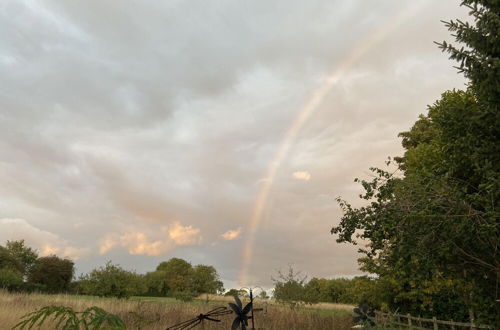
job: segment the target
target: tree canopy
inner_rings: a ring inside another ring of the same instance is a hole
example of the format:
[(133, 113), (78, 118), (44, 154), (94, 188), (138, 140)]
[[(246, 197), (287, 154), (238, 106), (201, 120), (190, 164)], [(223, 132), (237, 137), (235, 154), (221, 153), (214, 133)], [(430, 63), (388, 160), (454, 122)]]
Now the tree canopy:
[(500, 101), (500, 42), (499, 38), (500, 20), (500, 1), (466, 1), (461, 3), (470, 8), (473, 24), (457, 20), (445, 23), (462, 47), (442, 42), (439, 47), (450, 54), (450, 58), (459, 62), (458, 68), (470, 81), (465, 91), (455, 90), (445, 92), (428, 110), (427, 114), (421, 115), (410, 130), (400, 134), (405, 154), (388, 161), (388, 165), (396, 165), (391, 169), (371, 168), (375, 176), (370, 180), (359, 180), (365, 192), (360, 197), (367, 201), (365, 206), (355, 207), (345, 200), (338, 199), (343, 215), (338, 225), (332, 228), (332, 233), (338, 235), (337, 241), (356, 244), (360, 237), (370, 243), (359, 251), (365, 255), (359, 260), (363, 270), (374, 273), (396, 287), (393, 295), (386, 298), (388, 306), (404, 311), (463, 320), (478, 318), (488, 323), (494, 314), (500, 275), (500, 229), (498, 207), (500, 190), (499, 169), (500, 164), (499, 135), (500, 121), (498, 105)]
[(72, 281), (74, 273), (74, 264), (71, 260), (53, 255), (49, 256), (38, 258), (29, 276), (29, 281), (33, 283), (43, 285), (48, 292), (63, 292), (69, 290), (71, 281)]

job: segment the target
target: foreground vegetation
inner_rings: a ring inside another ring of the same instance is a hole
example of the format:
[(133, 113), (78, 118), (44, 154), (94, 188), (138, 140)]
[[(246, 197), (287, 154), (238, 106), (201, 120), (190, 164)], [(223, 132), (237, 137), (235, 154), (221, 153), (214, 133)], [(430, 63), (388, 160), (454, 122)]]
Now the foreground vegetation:
[[(74, 311), (82, 311), (91, 306), (97, 306), (120, 317), (125, 323), (127, 329), (163, 329), (167, 327), (194, 317), (201, 313), (206, 312), (216, 306), (226, 306), (226, 301), (212, 301), (207, 304), (202, 299), (187, 303), (170, 298), (149, 298), (142, 297), (138, 299), (134, 297), (129, 299), (105, 298), (84, 296), (11, 293), (0, 291), (0, 320), (2, 320), (2, 329), (9, 329), (19, 322), (22, 316), (44, 306), (51, 305), (59, 305), (71, 307)], [(348, 329), (352, 327), (352, 312), (324, 305), (320, 308), (304, 309), (300, 308), (293, 310), (280, 305), (268, 304), (266, 313), (259, 312), (256, 318), (256, 325), (268, 329)], [(222, 323), (214, 323), (210, 322), (205, 324), (205, 329), (229, 329), (234, 318), (230, 315), (221, 317)], [(43, 329), (54, 329), (54, 325), (49, 323)], [(264, 303), (256, 302), (257, 307), (261, 307)]]

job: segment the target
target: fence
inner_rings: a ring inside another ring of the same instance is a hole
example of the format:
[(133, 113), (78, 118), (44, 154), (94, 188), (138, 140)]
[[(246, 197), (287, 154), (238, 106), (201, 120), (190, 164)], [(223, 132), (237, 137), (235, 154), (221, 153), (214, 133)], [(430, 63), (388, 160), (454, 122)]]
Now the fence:
[(479, 325), (472, 322), (467, 323), (450, 321), (438, 320), (434, 317), (431, 319), (411, 316), (409, 313), (405, 315), (388, 313), (380, 312), (376, 312), (378, 322), (386, 325), (387, 326), (394, 326), (412, 329), (450, 329), (457, 330), (462, 328), (475, 329), (494, 329), (494, 327), (485, 325)]

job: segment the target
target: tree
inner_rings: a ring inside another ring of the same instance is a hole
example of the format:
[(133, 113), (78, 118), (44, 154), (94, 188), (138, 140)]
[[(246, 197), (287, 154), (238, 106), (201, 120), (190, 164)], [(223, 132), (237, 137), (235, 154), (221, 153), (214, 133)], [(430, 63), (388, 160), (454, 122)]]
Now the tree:
[(10, 252), (13, 257), (17, 259), (22, 266), (22, 271), (23, 275), (27, 278), (38, 257), (37, 251), (31, 248), (26, 246), (24, 240), (19, 240), (15, 241), (7, 241), (6, 245), (6, 249)]
[[(444, 22), (456, 40), (462, 46), (457, 46), (443, 42), (438, 44), (443, 51), (450, 53), (450, 59), (459, 62), (458, 69), (469, 79), (476, 98), (487, 107), (484, 109), (492, 115), (491, 119), (498, 119), (500, 83), (500, 34), (498, 33), (500, 26), (500, 2), (493, 0), (462, 0), (461, 5), (470, 8), (469, 14), (473, 19), (475, 23), (464, 22), (457, 20), (452, 20), (448, 22)], [(498, 130), (498, 126), (495, 128), (491, 126), (491, 129)], [(497, 123), (499, 121), (494, 121), (490, 124)]]
[(123, 298), (128, 298), (133, 295), (137, 295), (143, 293), (146, 289), (142, 278), (134, 272), (125, 270), (125, 269), (108, 261), (105, 266), (93, 270), (89, 273), (80, 277), (80, 285), (84, 294), (100, 296)]
[[(499, 50), (500, 4), (496, 1), (478, 1), (468, 0), (461, 3), (470, 8), (475, 25), (458, 21), (446, 23), (458, 42), (465, 44), (465, 48), (458, 48), (444, 42), (439, 46), (460, 63), (458, 68), (471, 80), (467, 90), (447, 92), (421, 116), (410, 130), (400, 134), (405, 152), (404, 156), (395, 158), (396, 171), (371, 168), (375, 176), (371, 181), (358, 180), (365, 190), (361, 197), (367, 201), (366, 206), (356, 208), (339, 197), (338, 201), (344, 213), (338, 226), (332, 227), (332, 233), (338, 235), (338, 242), (356, 243), (357, 238), (367, 239), (369, 245), (359, 251), (365, 255), (360, 261), (363, 270), (378, 274), (381, 283), (397, 290), (397, 294), (383, 297), (389, 306), (404, 311), (463, 320), (476, 318), (489, 323), (495, 313), (495, 292), (500, 276), (500, 229), (498, 209), (500, 198), (499, 104), (500, 100)], [(452, 301), (467, 308), (453, 308)]]
[(158, 265), (156, 270), (164, 272), (168, 292), (171, 297), (175, 293), (192, 291), (191, 280), (193, 272), (193, 268), (191, 264), (183, 259), (177, 258), (171, 258), (169, 261), (162, 262)]
[(264, 290), (263, 290), (259, 293), (258, 297), (261, 299), (269, 299), (269, 297), (266, 291)]
[(233, 289), (235, 288), (228, 290), (225, 294), (224, 292), (224, 296), (232, 296), (230, 297), (239, 296), (244, 296), (246, 293), (247, 292), (243, 290)]
[(1, 246), (0, 247), (0, 269), (7, 269), (14, 270), (20, 273), (21, 275), (23, 272), (23, 266), (19, 260), (7, 249)]
[(29, 281), (36, 284), (44, 285), (46, 290), (51, 293), (60, 292), (68, 291), (74, 272), (74, 265), (73, 261), (64, 258), (60, 258), (54, 255), (38, 258), (29, 275)]
[(310, 297), (305, 295), (305, 284), (307, 277), (306, 275), (302, 275), (301, 271), (295, 271), (291, 265), (289, 265), (288, 271), (285, 275), (280, 269), (278, 272), (277, 276), (272, 278), (274, 285), (274, 297), (276, 301), (280, 303), (285, 304), (293, 308), (302, 303), (311, 303)]
[(166, 273), (163, 271), (152, 271), (154, 272), (149, 272), (144, 276), (144, 280), (146, 288), (146, 296), (167, 296), (168, 288), (166, 282)]
[(16, 290), (21, 286), (23, 282), (22, 280), (22, 276), (20, 272), (14, 269), (8, 268), (0, 268), (0, 289)]
[(216, 270), (213, 266), (201, 265), (197, 265), (193, 268), (192, 277), (192, 284), (194, 292), (198, 294), (207, 293), (212, 294), (216, 294), (224, 291), (223, 284), (220, 280), (219, 276)]

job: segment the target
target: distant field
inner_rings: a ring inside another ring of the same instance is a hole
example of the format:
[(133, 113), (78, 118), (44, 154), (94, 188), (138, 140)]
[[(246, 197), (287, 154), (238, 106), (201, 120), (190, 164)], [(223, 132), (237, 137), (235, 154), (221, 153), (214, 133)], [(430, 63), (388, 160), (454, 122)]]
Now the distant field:
[[(172, 298), (156, 297), (133, 297), (128, 300), (121, 300), (113, 298), (104, 298), (85, 296), (28, 294), (12, 294), (0, 290), (0, 330), (9, 329), (16, 324), (23, 315), (44, 306), (51, 305), (65, 305), (80, 311), (91, 306), (98, 306), (109, 312), (119, 315), (126, 323), (129, 329), (135, 329), (133, 326), (135, 318), (131, 312), (139, 312), (150, 319), (159, 319), (155, 324), (141, 328), (144, 329), (159, 330), (188, 319), (207, 311), (216, 306), (225, 306), (228, 301), (232, 301), (231, 297), (208, 296), (208, 303), (205, 295), (189, 303), (182, 303)], [(265, 329), (347, 329), (352, 327), (352, 306), (335, 304), (321, 304), (299, 307), (294, 310), (258, 299), (255, 307), (267, 307), (267, 314), (259, 312), (256, 318), (256, 328)], [(230, 329), (233, 316), (229, 315), (221, 317), (222, 323), (206, 323), (205, 329)], [(41, 329), (54, 329), (50, 325)]]

